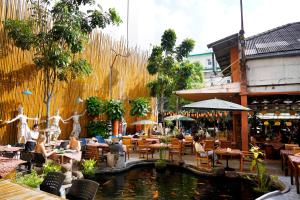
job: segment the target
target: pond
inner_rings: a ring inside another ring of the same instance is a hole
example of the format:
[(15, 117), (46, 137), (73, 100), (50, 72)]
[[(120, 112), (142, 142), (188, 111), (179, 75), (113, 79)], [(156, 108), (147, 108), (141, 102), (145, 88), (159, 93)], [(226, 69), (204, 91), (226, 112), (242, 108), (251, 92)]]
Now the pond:
[(134, 168), (126, 172), (114, 175), (102, 175), (97, 179), (100, 184), (95, 200), (113, 200), (134, 199), (141, 200), (154, 199), (165, 200), (172, 199), (176, 200), (193, 199), (225, 200), (226, 199), (251, 200), (256, 198), (261, 195), (254, 192), (252, 188), (251, 183), (244, 179), (223, 177), (202, 177), (186, 171), (171, 168), (163, 173), (157, 173), (153, 167), (150, 166)]

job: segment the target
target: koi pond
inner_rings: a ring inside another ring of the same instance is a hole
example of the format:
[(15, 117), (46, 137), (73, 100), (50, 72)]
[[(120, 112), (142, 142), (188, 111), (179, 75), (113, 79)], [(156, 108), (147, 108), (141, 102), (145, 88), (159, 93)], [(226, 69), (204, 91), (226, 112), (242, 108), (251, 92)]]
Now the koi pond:
[(247, 180), (239, 178), (217, 177), (205, 177), (196, 175), (186, 170), (169, 168), (163, 173), (157, 173), (153, 167), (149, 166), (138, 167), (133, 168), (126, 172), (114, 175), (102, 175), (97, 178), (100, 185), (95, 200), (116, 200), (133, 199), (142, 200), (153, 199), (166, 200), (170, 199), (179, 200), (192, 199), (199, 200), (197, 199), (218, 200), (232, 199), (241, 200), (252, 200), (262, 195), (254, 192), (252, 184)]

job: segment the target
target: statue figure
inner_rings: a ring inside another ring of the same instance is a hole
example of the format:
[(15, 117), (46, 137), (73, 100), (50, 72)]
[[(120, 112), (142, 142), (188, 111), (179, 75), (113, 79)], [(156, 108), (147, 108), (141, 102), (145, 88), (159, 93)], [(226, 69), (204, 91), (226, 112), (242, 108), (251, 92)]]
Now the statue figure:
[(72, 137), (76, 137), (78, 138), (81, 132), (81, 127), (79, 121), (81, 116), (82, 118), (83, 114), (84, 116), (86, 112), (86, 109), (82, 114), (78, 114), (77, 111), (74, 111), (72, 116), (64, 121), (67, 121), (71, 119), (73, 119), (73, 127), (72, 131), (70, 135)]
[(53, 119), (52, 123), (50, 127), (50, 136), (51, 136), (53, 140), (57, 140), (57, 139), (59, 136), (61, 132), (61, 130), (59, 126), (59, 122), (62, 121), (64, 123), (66, 123), (59, 114), (59, 110), (58, 108), (55, 114), (55, 115), (50, 117), (49, 120)]
[(19, 119), (20, 120), (20, 124), (18, 128), (18, 130), (19, 128), (17, 137), (18, 139), (18, 143), (23, 143), (27, 142), (25, 141), (27, 137), (26, 137), (29, 133), (30, 135), (30, 128), (28, 127), (27, 120), (33, 120), (38, 121), (38, 118), (33, 118), (27, 117), (27, 116), (23, 114), (23, 107), (20, 105), (18, 109), (18, 113), (19, 113), (16, 117), (10, 120), (6, 121), (6, 125), (7, 124), (11, 123)]

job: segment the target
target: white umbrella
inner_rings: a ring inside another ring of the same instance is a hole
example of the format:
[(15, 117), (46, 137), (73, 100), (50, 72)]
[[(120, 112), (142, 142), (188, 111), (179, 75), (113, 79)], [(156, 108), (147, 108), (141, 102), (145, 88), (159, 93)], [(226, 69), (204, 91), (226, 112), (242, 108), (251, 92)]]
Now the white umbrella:
[(208, 99), (210, 100), (205, 100), (196, 102), (183, 106), (183, 108), (190, 108), (208, 110), (220, 110), (237, 111), (248, 111), (252, 110), (248, 108), (238, 104), (227, 101), (222, 100), (218, 99)]

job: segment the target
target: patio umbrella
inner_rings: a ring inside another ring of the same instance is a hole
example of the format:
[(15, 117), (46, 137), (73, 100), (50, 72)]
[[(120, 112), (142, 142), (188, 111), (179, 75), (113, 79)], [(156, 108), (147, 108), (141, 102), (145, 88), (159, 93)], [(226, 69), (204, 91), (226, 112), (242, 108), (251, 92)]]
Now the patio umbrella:
[(201, 101), (196, 102), (183, 106), (183, 108), (190, 108), (208, 110), (215, 110), (240, 111), (248, 111), (252, 110), (248, 108), (240, 105), (238, 104), (223, 100), (217, 99), (211, 99), (207, 100)]
[(156, 125), (157, 123), (157, 122), (150, 120), (141, 120), (137, 121), (133, 123), (130, 124), (133, 125), (144, 125), (144, 132), (146, 133), (145, 129), (146, 125)]
[(172, 115), (174, 116), (169, 116), (164, 118), (165, 121), (174, 121), (172, 120), (181, 121), (195, 121), (195, 119), (188, 117), (187, 117), (183, 115)]
[(176, 125), (178, 129), (179, 127), (179, 121), (196, 121), (195, 119), (188, 117), (187, 117), (183, 115), (172, 115), (174, 116), (169, 116), (164, 118), (165, 121), (171, 121), (176, 120)]

